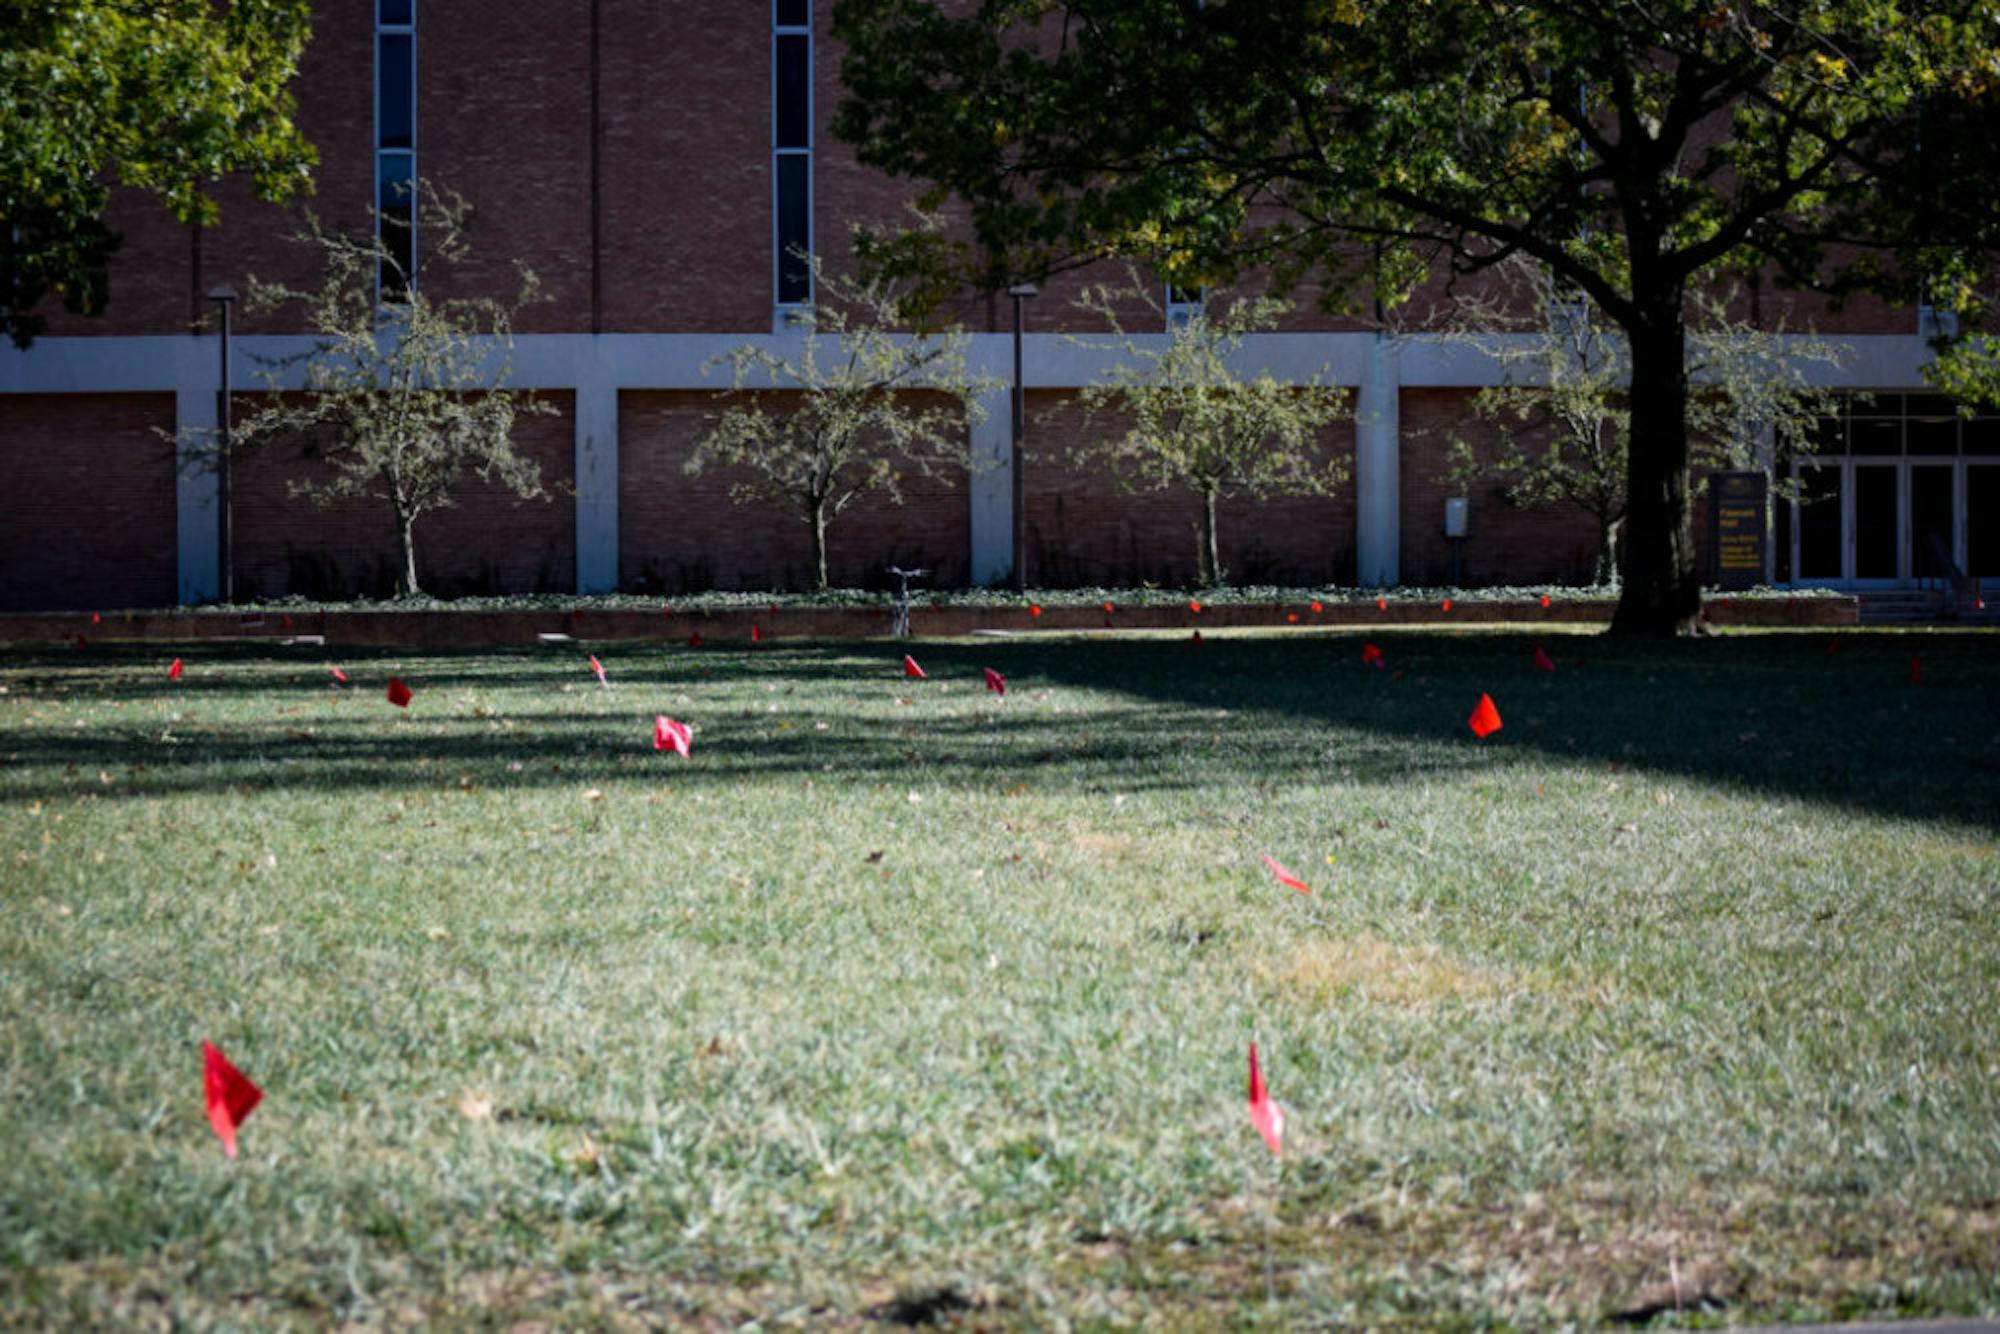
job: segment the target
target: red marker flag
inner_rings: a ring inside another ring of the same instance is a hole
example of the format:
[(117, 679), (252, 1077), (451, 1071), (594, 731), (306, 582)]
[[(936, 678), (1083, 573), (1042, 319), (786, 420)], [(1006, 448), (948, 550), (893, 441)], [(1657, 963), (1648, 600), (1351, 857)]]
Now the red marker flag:
[(1107, 601), (1102, 604), (1102, 611), (1108, 616), (1114, 612), (1114, 607), (1113, 603)]
[(1499, 713), (1489, 695), (1483, 694), (1468, 720), (1468, 724), (1478, 737), (1483, 738), (1502, 728), (1502, 721)]
[(1287, 618), (1287, 623), (1294, 624), (1298, 623), (1300, 618), (1297, 613), (1288, 613)]
[(687, 725), (664, 715), (656, 716), (654, 739), (655, 751), (673, 750), (684, 758), (690, 757), (691, 733)]
[(1281, 1106), (1270, 1098), (1259, 1069), (1256, 1046), (1254, 1042), (1249, 1046), (1249, 1075), (1248, 1096), (1250, 1120), (1274, 1156), (1281, 1156), (1281, 1146), (1285, 1122), (1285, 1115)]
[(1316, 600), (1310, 603), (1310, 610), (1316, 614), (1321, 613), (1323, 609), (1321, 602)]
[(761, 642), (762, 636), (760, 627), (755, 623), (752, 624), (750, 638), (753, 643)]
[(1555, 663), (1539, 645), (1535, 650), (1534, 659), (1534, 665), (1541, 671), (1552, 674), (1556, 671)]
[(1195, 600), (1191, 600), (1189, 604), (1190, 611), (1195, 614), (1199, 614), (1202, 609), (1200, 601)]
[(407, 708), (413, 694), (409, 687), (397, 677), (391, 677), (388, 682), (386, 696), (389, 702), (400, 708)]
[(221, 1140), (227, 1157), (237, 1157), (237, 1131), (262, 1099), (263, 1093), (253, 1082), (239, 1072), (211, 1042), (203, 1040), (204, 1081), (208, 1117), (215, 1132)]
[(1908, 679), (1911, 684), (1920, 684), (1923, 678), (1922, 665), (1919, 656), (1913, 655), (1910, 660)]
[(335, 681), (343, 685), (349, 683), (349, 678), (345, 672), (337, 666), (332, 666), (330, 670), (332, 676)]
[(1281, 884), (1294, 889), (1301, 893), (1310, 894), (1310, 889), (1304, 882), (1292, 874), (1267, 854), (1259, 854)]
[(1447, 598), (1442, 601), (1442, 610), (1447, 613), (1451, 612), (1453, 603), (1451, 599)]
[(702, 636), (697, 632), (690, 636), (688, 643), (689, 648), (699, 648), (702, 644)]
[(1385, 667), (1384, 656), (1378, 647), (1370, 643), (1364, 643), (1362, 651), (1362, 659), (1364, 664), (1380, 669)]
[(101, 617), (100, 613), (94, 611), (91, 615), (91, 623), (94, 625), (101, 624)]
[(1004, 696), (1007, 688), (1004, 676), (991, 668), (983, 668), (984, 676), (987, 687), (998, 695)]
[(593, 672), (602, 685), (608, 690), (611, 688), (605, 670), (600, 662), (594, 655), (588, 655), (589, 664)]
[(1386, 597), (1382, 596), (1378, 596), (1377, 603), (1378, 610), (1386, 610)]
[(906, 678), (921, 679), (927, 677), (927, 673), (921, 668), (911, 656), (905, 655), (903, 662), (903, 673)]
[(178, 681), (182, 677), (184, 669), (182, 659), (176, 657), (171, 664), (167, 674), (170, 680)]
[(1042, 609), (1039, 605), (1031, 605), (1029, 609), (1031, 617), (1038, 618), (1043, 614)]
[(1551, 604), (1550, 596), (1545, 594), (1540, 597), (1540, 606), (1546, 610)]

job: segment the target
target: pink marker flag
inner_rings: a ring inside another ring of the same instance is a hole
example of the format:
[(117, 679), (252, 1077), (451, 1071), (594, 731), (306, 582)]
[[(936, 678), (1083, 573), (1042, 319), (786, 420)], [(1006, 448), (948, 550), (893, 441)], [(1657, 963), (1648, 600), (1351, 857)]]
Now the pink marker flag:
[(1556, 671), (1556, 665), (1540, 646), (1535, 649), (1534, 660), (1534, 665), (1541, 671), (1552, 674)]
[(1362, 658), (1364, 664), (1380, 669), (1385, 667), (1384, 657), (1381, 650), (1376, 646), (1370, 643), (1363, 643)]
[(598, 659), (593, 654), (588, 656), (589, 665), (596, 677), (607, 690), (611, 688), (604, 668)]
[(1920, 684), (1923, 678), (1922, 664), (1919, 656), (1912, 655), (1909, 667), (1908, 679), (1911, 684)]
[(1489, 694), (1483, 694), (1468, 720), (1468, 724), (1475, 734), (1482, 739), (1502, 728), (1502, 719)]
[(91, 615), (91, 623), (94, 625), (101, 624), (101, 617), (100, 613), (94, 611)]
[(337, 682), (344, 685), (349, 683), (349, 677), (341, 668), (334, 666), (329, 669), (333, 678)]
[(388, 680), (386, 696), (389, 702), (400, 708), (407, 708), (413, 696), (413, 692), (400, 678), (392, 677)]
[(1278, 863), (1268, 854), (1260, 854), (1264, 862), (1281, 884), (1310, 896), (1311, 891), (1308, 886)]
[(657, 751), (673, 750), (684, 758), (690, 757), (691, 733), (687, 725), (664, 715), (656, 716), (654, 736), (654, 746)]
[(1006, 681), (1003, 675), (990, 668), (983, 668), (986, 687), (998, 695), (1004, 696), (1007, 690)]
[(215, 1132), (222, 1141), (226, 1155), (231, 1158), (237, 1157), (237, 1131), (262, 1099), (262, 1091), (238, 1070), (211, 1042), (203, 1040), (204, 1081), (208, 1117)]
[(1274, 1156), (1281, 1156), (1281, 1147), (1285, 1123), (1285, 1112), (1268, 1094), (1259, 1067), (1255, 1042), (1249, 1046), (1249, 1075), (1248, 1096), (1250, 1120)]
[(917, 664), (913, 657), (906, 655), (903, 660), (903, 673), (906, 678), (921, 679), (927, 677), (927, 673)]
[(182, 677), (184, 669), (182, 659), (176, 657), (171, 664), (167, 674), (170, 680), (178, 681)]

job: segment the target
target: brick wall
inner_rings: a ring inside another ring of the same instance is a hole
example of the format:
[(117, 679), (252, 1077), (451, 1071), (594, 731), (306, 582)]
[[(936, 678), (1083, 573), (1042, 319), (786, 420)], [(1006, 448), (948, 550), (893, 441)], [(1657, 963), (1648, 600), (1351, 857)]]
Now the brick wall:
[[(626, 392), (619, 399), (620, 586), (676, 592), (707, 589), (799, 589), (811, 586), (810, 536), (801, 516), (762, 504), (738, 504), (730, 498), (730, 475), (711, 469), (692, 476), (684, 470), (694, 442), (720, 405), (712, 392)], [(929, 568), (928, 587), (963, 586), (969, 572), (969, 495), (964, 474), (929, 480), (909, 471), (903, 481), (904, 503), (899, 506), (880, 496), (862, 498), (828, 529), (829, 578), (835, 586), (882, 586), (886, 565)]]
[[(1400, 512), (1400, 576), (1404, 584), (1437, 586), (1451, 582), (1451, 544), (1443, 535), (1444, 501), (1458, 492), (1441, 480), (1448, 442), (1456, 432), (1482, 452), (1493, 444), (1492, 432), (1471, 414), (1469, 390), (1405, 389), (1401, 397)], [(1508, 503), (1498, 480), (1475, 482), (1469, 492), (1469, 534), (1463, 545), (1461, 582), (1464, 586), (1589, 582), (1596, 550), (1596, 522), (1582, 511), (1570, 506), (1517, 507)]]
[[(240, 462), (234, 476), (237, 597), (392, 595), (399, 560), (393, 518), (386, 501), (356, 498), (327, 509), (289, 491), (290, 481), (328, 476), (325, 464), (306, 458), (298, 445), (274, 444)], [(453, 506), (420, 517), (414, 529), (420, 576), (426, 591), (435, 594), (566, 592), (575, 589), (575, 505), (572, 496), (556, 493), (542, 500), (520, 500), (503, 486), (473, 478), (462, 484)], [(573, 481), (574, 414), (571, 394), (545, 395), (557, 414), (519, 418), (515, 447), (541, 465), (544, 488), (553, 492)], [(254, 399), (244, 395), (235, 410), (240, 417), (254, 410)]]
[[(1089, 439), (1117, 432), (1117, 422), (1104, 416), (1089, 421), (1078, 405), (1051, 391), (1029, 392), (1023, 449), (1028, 453), (1024, 479), (1029, 581), (1038, 586), (1189, 584), (1196, 578), (1200, 501), (1191, 491), (1129, 491), (1101, 469), (1078, 467), (1070, 452)], [(1231, 582), (1309, 584), (1352, 582), (1354, 575), (1354, 498), (1351, 482), (1332, 497), (1227, 499), (1218, 507), (1218, 541), (1223, 565)], [(1351, 422), (1329, 428), (1326, 447), (1345, 457), (1352, 477), (1353, 435)]]
[(175, 403), (172, 395), (11, 395), (0, 401), (0, 457), (14, 498), (0, 527), (0, 611), (157, 607), (176, 600), (177, 527), (174, 447), (157, 432), (173, 430)]

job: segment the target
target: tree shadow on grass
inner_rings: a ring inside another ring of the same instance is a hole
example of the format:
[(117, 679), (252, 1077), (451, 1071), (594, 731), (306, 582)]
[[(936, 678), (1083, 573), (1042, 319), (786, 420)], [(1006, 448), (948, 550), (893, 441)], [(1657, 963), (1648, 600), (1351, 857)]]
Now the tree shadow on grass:
[[(187, 676), (169, 684), (160, 646), (0, 653), (0, 676), (18, 695), (0, 719), (0, 756), (17, 781), (0, 783), (0, 805), (86, 781), (108, 797), (282, 786), (321, 791), (442, 785), (461, 776), (498, 790), (653, 777), (690, 787), (824, 775), (883, 784), (912, 781), (982, 790), (1023, 782), (1126, 791), (1239, 788), (1320, 781), (1390, 784), (1504, 770), (1526, 759), (1549, 758), (1640, 770), (1869, 814), (2000, 827), (2000, 640), (1983, 632), (1881, 635), (1787, 632), (1646, 645), (1563, 635), (1376, 630), (1180, 640), (1099, 636), (943, 641), (791, 642), (694, 650), (658, 642), (455, 652), (344, 650), (241, 644), (187, 646)], [(21, 725), (21, 709), (55, 698), (67, 703), (155, 700), (172, 689), (190, 704), (185, 735), (152, 716), (115, 714), (86, 728)], [(653, 714), (682, 716), (698, 727), (692, 762), (651, 751)], [(274, 711), (253, 720), (200, 719), (201, 701), (253, 702), (263, 697)], [(1465, 725), (1481, 693), (1493, 696), (1506, 726), (1482, 742)], [(337, 659), (355, 682), (336, 717), (309, 706), (335, 688), (326, 667)], [(399, 671), (419, 694), (408, 713), (381, 698), (390, 671)], [(561, 707), (520, 710), (518, 690), (571, 691)], [(598, 652), (617, 687), (600, 695), (584, 658)], [(1005, 700), (981, 690), (986, 666), (1010, 679)], [(930, 679), (904, 680), (903, 653), (918, 655)], [(1383, 649), (1382, 668), (1362, 662), (1364, 641)], [(1537, 669), (1536, 647), (1552, 655), (1555, 672)]]

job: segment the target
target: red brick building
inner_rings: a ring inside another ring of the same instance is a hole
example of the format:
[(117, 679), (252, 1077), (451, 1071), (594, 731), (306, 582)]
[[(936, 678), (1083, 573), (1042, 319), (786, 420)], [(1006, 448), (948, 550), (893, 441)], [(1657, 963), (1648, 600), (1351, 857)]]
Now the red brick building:
[[(584, 591), (795, 586), (804, 580), (806, 533), (793, 516), (731, 504), (725, 479), (683, 468), (725, 377), (706, 365), (745, 341), (785, 347), (788, 311), (811, 298), (811, 276), (787, 254), (796, 242), (839, 264), (850, 224), (898, 217), (912, 188), (862, 169), (826, 129), (838, 97), (838, 53), (823, 33), (831, 0), (756, 0), (698, 6), (661, 0), (377, 0), (322, 8), (296, 89), (301, 129), (320, 151), (313, 210), (331, 226), (358, 231), (418, 176), (450, 185), (473, 202), (472, 261), (452, 279), (474, 290), (509, 291), (516, 260), (537, 272), (550, 298), (521, 317), (512, 380), (545, 396), (555, 415), (528, 418), (518, 438), (558, 493), (535, 502), (476, 487), (418, 529), (427, 582), (444, 591)], [(221, 226), (179, 229), (152, 200), (120, 195), (111, 222), (125, 234), (106, 315), (85, 321), (58, 312), (31, 350), (0, 349), (0, 455), (13, 482), (0, 535), (0, 610), (207, 600), (220, 586), (216, 479), (178, 465), (170, 438), (216, 423), (221, 350), (210, 289), (311, 272), (290, 217), (225, 181)], [(1425, 584), (1445, 581), (1456, 553), (1469, 584), (1580, 580), (1589, 571), (1594, 531), (1581, 514), (1510, 508), (1495, 489), (1473, 490), (1468, 534), (1455, 554), (1443, 534), (1442, 439), (1499, 368), (1460, 342), (1381, 334), (1303, 313), (1245, 347), (1244, 370), (1326, 378), (1353, 389), (1355, 416), (1325, 443), (1351, 458), (1351, 483), (1333, 499), (1230, 502), (1223, 514), (1224, 565), (1242, 582)], [(1771, 578), (1846, 587), (1900, 586), (1920, 578), (1932, 536), (1972, 575), (2000, 576), (2000, 418), (1961, 422), (1923, 388), (1919, 311), (1859, 306), (1817, 325), (1846, 344), (1838, 385), (1873, 395), (1831, 426), (1806, 482), (1827, 504), (1777, 507)], [(1168, 582), (1192, 576), (1194, 501), (1171, 493), (1131, 494), (1072, 465), (1068, 449), (1087, 427), (1066, 400), (1109, 355), (1074, 343), (1074, 310), (1054, 287), (1023, 305), (1026, 463), (1021, 489), (1029, 580), (1044, 584)], [(973, 471), (843, 519), (829, 533), (834, 582), (869, 582), (889, 564), (927, 564), (946, 584), (1003, 580), (1012, 563), (1011, 396), (1001, 391), (971, 435)], [(386, 510), (357, 504), (319, 511), (287, 490), (302, 462), (271, 452), (244, 461), (233, 484), (234, 582), (239, 597), (385, 591), (395, 544)], [(257, 387), (260, 359), (298, 346), (296, 327), (238, 318), (229, 349), (234, 385)], [(975, 362), (1002, 381), (1013, 373), (1011, 303), (998, 296), (973, 303)]]

